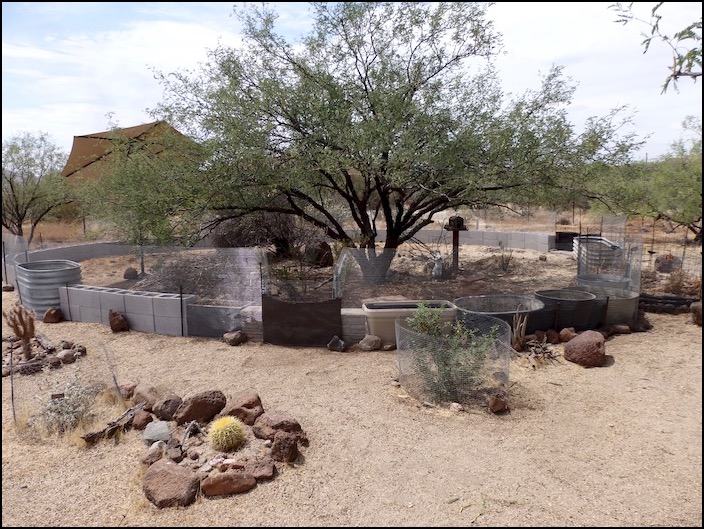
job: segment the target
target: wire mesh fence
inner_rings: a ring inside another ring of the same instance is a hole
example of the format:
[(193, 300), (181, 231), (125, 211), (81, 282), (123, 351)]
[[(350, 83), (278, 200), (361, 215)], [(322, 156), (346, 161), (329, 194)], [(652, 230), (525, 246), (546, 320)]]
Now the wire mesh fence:
[(415, 330), (411, 318), (397, 317), (395, 323), (397, 348), (396, 353), (399, 382), (409, 394), (416, 399), (438, 402), (456, 402), (467, 405), (484, 405), (491, 396), (505, 393), (508, 388), (510, 359), (513, 351), (511, 344), (511, 328), (507, 323), (497, 318), (460, 310), (453, 322), (447, 322), (431, 333)]

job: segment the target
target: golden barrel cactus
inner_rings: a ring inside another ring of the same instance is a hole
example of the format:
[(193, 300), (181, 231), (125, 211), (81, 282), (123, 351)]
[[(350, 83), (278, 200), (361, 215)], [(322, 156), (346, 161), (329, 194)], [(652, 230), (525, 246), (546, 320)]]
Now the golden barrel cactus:
[(236, 450), (244, 443), (245, 437), (245, 428), (243, 423), (237, 418), (230, 416), (226, 416), (218, 419), (212, 423), (208, 432), (208, 437), (211, 444), (215, 449), (224, 452), (228, 452)]

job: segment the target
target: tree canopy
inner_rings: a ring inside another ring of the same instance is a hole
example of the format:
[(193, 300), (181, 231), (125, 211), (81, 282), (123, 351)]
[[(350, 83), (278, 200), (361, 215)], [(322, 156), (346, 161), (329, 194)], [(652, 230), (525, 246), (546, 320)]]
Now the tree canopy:
[(645, 216), (670, 222), (676, 226), (684, 226), (693, 236), (693, 240), (700, 243), (702, 239), (702, 131), (701, 118), (689, 116), (682, 123), (683, 132), (689, 134), (672, 143), (669, 153), (649, 162), (642, 162), (627, 166), (611, 168), (602, 182), (604, 186), (599, 196), (604, 202), (619, 210), (635, 216)]
[[(32, 241), (38, 223), (59, 206), (71, 202), (71, 195), (60, 174), (67, 157), (51, 140), (48, 134), (42, 132), (32, 133), (27, 132), (16, 135), (2, 143), (2, 225), (12, 234), (24, 237), (28, 245)], [(29, 224), (29, 234), (25, 236), (25, 224)]]
[(99, 178), (82, 178), (81, 171), (77, 171), (78, 182), (76, 186), (85, 214), (101, 218), (120, 231), (125, 241), (139, 245), (172, 243), (175, 238), (189, 233), (181, 227), (189, 223), (190, 203), (198, 194), (194, 180), (198, 174), (197, 169), (202, 161), (199, 146), (191, 140), (169, 127), (163, 127), (154, 135), (131, 137), (115, 126), (110, 132), (110, 145), (103, 157), (104, 161)]
[(207, 220), (210, 225), (253, 212), (264, 211), (294, 215), (323, 230), (328, 237), (351, 246), (374, 249), (381, 229), (385, 229), (384, 248), (392, 249), (410, 239), (442, 210), (560, 200), (563, 182), (571, 174), (569, 193), (578, 194), (586, 181), (586, 166), (627, 163), (641, 144), (634, 135), (617, 133), (628, 118), (625, 107), (589, 120), (582, 132), (576, 131), (565, 115), (576, 87), (556, 65), (544, 75), (541, 89), (510, 97), (503, 95), (492, 61), (503, 45), (486, 13), (491, 4), (456, 2), (419, 3), (407, 2), (313, 2), (314, 24), (310, 33), (294, 44), (275, 32), (276, 13), (265, 6), (242, 5), (234, 10), (244, 26), (244, 43), (241, 49), (216, 47), (200, 71), (159, 74), (166, 96), (153, 114), (200, 140), (208, 152), (208, 162), (202, 166), (199, 211), (213, 213)]

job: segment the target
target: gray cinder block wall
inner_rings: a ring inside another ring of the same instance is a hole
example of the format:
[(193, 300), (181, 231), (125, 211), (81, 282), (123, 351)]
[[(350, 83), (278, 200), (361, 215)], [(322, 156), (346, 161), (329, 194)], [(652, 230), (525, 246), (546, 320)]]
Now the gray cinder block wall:
[[(131, 328), (138, 331), (169, 335), (216, 337), (233, 330), (244, 330), (251, 340), (262, 341), (261, 307), (252, 305), (231, 307), (195, 305), (195, 296), (174, 294), (134, 291), (86, 285), (70, 285), (59, 289), (61, 308), (65, 318), (69, 320), (109, 324), (108, 316), (110, 308), (125, 314)], [(70, 260), (76, 262), (115, 255), (139, 254), (139, 247), (115, 242), (96, 242), (28, 251), (5, 256), (7, 262), (3, 262), (3, 280), (17, 288), (14, 264), (43, 260)], [(555, 248), (555, 235), (547, 233), (507, 232), (468, 230), (459, 232), (459, 244), (498, 246), (500, 242), (505, 248), (530, 249), (545, 252)], [(351, 343), (361, 340), (367, 332), (365, 317), (361, 308), (343, 308), (342, 312), (343, 340)], [(436, 243), (441, 237), (452, 238), (452, 231), (425, 229), (418, 232), (415, 237), (423, 243)], [(184, 249), (180, 247), (144, 247), (145, 253), (165, 253)], [(384, 241), (385, 233), (382, 229), (378, 236), (378, 241)]]

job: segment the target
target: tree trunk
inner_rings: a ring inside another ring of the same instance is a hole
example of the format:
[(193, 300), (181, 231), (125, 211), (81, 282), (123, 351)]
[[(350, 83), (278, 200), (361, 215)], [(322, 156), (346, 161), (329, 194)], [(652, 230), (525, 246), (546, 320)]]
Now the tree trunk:
[(386, 248), (379, 250), (372, 248), (361, 248), (359, 249), (351, 249), (355, 259), (359, 265), (363, 281), (366, 284), (374, 285), (383, 284), (386, 280), (388, 271), (396, 252), (396, 248)]

